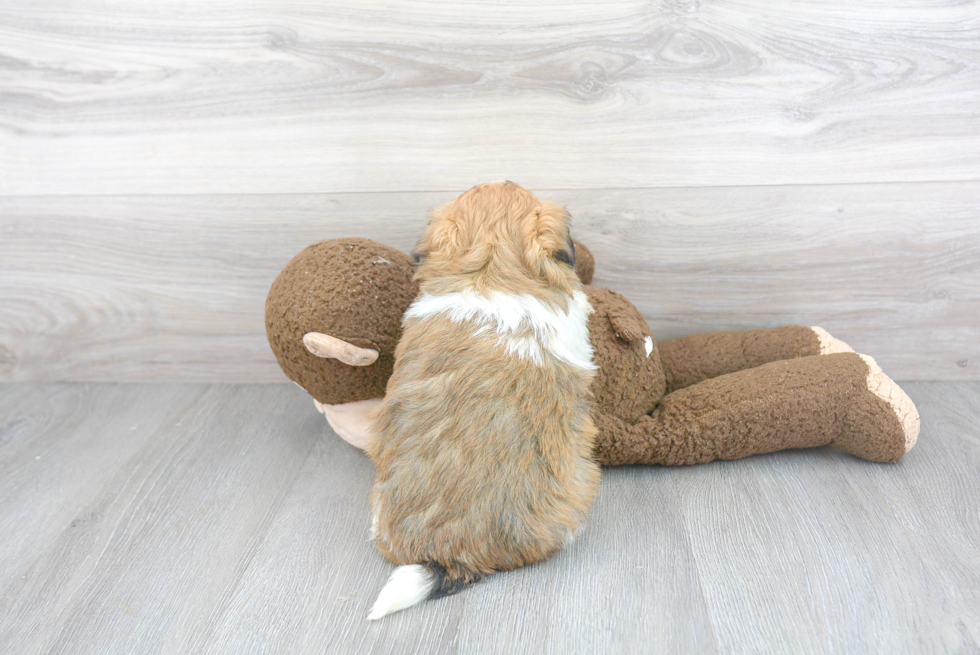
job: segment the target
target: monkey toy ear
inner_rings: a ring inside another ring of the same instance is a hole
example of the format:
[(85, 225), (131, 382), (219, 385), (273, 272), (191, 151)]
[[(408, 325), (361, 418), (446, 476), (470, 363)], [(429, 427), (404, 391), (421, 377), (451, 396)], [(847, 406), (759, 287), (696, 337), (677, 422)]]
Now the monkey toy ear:
[(324, 358), (333, 358), (351, 366), (367, 366), (374, 363), (379, 358), (379, 349), (362, 348), (345, 341), (329, 335), (316, 332), (309, 332), (304, 335), (303, 342), (307, 349), (316, 356)]
[(645, 326), (640, 317), (634, 314), (610, 312), (608, 317), (616, 337), (621, 339), (629, 343), (634, 343), (644, 339)]

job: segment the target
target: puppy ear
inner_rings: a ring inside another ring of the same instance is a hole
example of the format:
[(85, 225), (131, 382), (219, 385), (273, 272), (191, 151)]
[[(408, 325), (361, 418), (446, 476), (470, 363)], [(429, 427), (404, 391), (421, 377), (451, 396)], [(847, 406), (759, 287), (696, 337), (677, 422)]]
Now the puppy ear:
[(530, 269), (556, 286), (564, 286), (567, 274), (560, 268), (558, 254), (569, 250), (569, 215), (563, 207), (552, 202), (544, 202), (526, 217), (523, 223), (524, 262)]
[(556, 260), (567, 264), (572, 268), (577, 270), (576, 265), (576, 252), (574, 240), (570, 237), (569, 237), (567, 249), (560, 250), (553, 256)]
[(463, 248), (460, 237), (460, 229), (456, 218), (450, 206), (444, 206), (431, 211), (429, 224), (413, 253), (416, 265), (423, 264), (445, 265), (463, 255)]

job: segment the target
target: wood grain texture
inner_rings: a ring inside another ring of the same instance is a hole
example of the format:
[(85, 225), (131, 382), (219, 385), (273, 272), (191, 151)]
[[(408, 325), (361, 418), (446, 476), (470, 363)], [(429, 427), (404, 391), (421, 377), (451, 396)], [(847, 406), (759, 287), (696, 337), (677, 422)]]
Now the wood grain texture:
[[(536, 190), (539, 196), (564, 202), (572, 211), (575, 235), (592, 249), (597, 259), (596, 284), (622, 292), (641, 309), (658, 339), (721, 329), (743, 329), (790, 324), (821, 325), (860, 351), (872, 355), (895, 379), (977, 379), (980, 366), (980, 183), (932, 183), (928, 184), (621, 190)], [(456, 193), (391, 193), (387, 194), (0, 198), (0, 363), (0, 380), (94, 381), (139, 380), (263, 382), (283, 380), (264, 336), (264, 298), (278, 271), (305, 246), (324, 238), (361, 235), (409, 252), (423, 228), (427, 210), (449, 200)]]
[[(307, 416), (286, 426), (280, 413), (292, 390), (283, 385), (271, 387), (183, 387), (183, 403), (174, 403), (173, 392), (158, 386), (126, 391), (126, 387), (102, 386), (83, 388), (92, 420), (76, 425), (80, 441), (95, 441), (102, 456), (71, 457), (61, 453), (62, 443), (50, 437), (39, 461), (54, 460), (34, 495), (8, 509), (13, 513), (42, 511), (51, 503), (78, 514), (65, 517), (58, 531), (24, 536), (47, 537), (33, 558), (12, 560), (16, 575), (0, 599), (0, 641), (9, 652), (77, 653), (188, 652), (183, 645), (210, 628), (211, 612), (233, 588), (316, 439), (316, 424)], [(100, 474), (66, 498), (58, 482), (59, 463), (78, 477), (89, 467)], [(41, 389), (32, 405), (21, 405), (13, 416), (37, 417), (51, 401)], [(160, 402), (155, 412), (142, 411), (134, 430), (128, 423), (134, 409)], [(143, 442), (140, 448), (128, 443), (135, 436)], [(116, 409), (105, 409), (111, 399)]]
[(980, 180), (980, 8), (976, 1), (944, 0), (929, 3), (771, 2), (767, 0), (686, 0), (528, 3), (508, 0), (463, 5), (394, 1), (200, 3), (184, 0), (138, 3), (117, 0), (59, 1), (7, 0), (0, 7), (0, 194), (286, 193), (460, 189), (485, 179), (509, 178), (537, 188), (582, 188), (960, 180)]
[[(20, 653), (233, 653), (574, 652), (753, 653), (974, 652), (980, 643), (980, 477), (980, 382), (906, 383), (923, 417), (919, 444), (898, 464), (872, 464), (829, 449), (795, 451), (691, 467), (626, 467), (605, 469), (602, 492), (586, 529), (571, 547), (543, 564), (495, 576), (461, 593), (368, 623), (364, 617), (392, 567), (367, 540), (367, 497), (374, 470), (367, 458), (331, 433), (304, 393), (290, 385), (0, 385), (0, 472), (41, 479), (34, 492), (0, 504), (0, 558), (11, 572), (0, 586), (0, 635), (6, 651)], [(68, 474), (70, 489), (58, 489), (57, 477)], [(68, 451), (59, 453), (58, 433), (68, 439)], [(74, 464), (82, 448), (98, 453)], [(137, 440), (127, 424), (138, 419)], [(24, 519), (45, 511), (47, 520)], [(30, 553), (17, 544), (35, 543)]]
[(152, 394), (134, 387), (111, 387), (97, 388), (75, 385), (23, 385), (22, 389), (6, 389), (1, 398), (16, 401), (0, 407), (0, 495), (4, 506), (3, 535), (0, 560), (0, 589), (7, 589), (22, 571), (24, 562), (33, 562), (47, 543), (54, 540), (66, 527), (77, 528), (103, 519), (96, 508), (86, 507), (92, 493), (138, 452), (142, 452), (159, 429), (169, 429), (196, 399), (198, 394), (188, 386), (158, 386)]

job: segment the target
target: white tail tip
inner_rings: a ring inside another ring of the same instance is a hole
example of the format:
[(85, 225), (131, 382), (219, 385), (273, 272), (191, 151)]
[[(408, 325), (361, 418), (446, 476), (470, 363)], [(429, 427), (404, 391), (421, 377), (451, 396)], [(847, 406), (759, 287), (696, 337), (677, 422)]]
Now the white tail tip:
[(386, 615), (403, 609), (425, 600), (436, 584), (435, 577), (424, 566), (415, 564), (397, 567), (380, 593), (369, 615), (367, 620), (376, 620)]

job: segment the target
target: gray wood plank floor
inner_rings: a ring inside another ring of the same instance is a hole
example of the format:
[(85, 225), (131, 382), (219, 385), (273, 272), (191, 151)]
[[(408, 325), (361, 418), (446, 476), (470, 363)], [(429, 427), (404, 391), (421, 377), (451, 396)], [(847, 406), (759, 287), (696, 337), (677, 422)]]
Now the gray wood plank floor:
[(367, 540), (367, 494), (374, 472), (367, 458), (331, 433), (304, 393), (291, 385), (106, 384), (0, 384), (0, 651), (6, 653), (363, 653), (442, 652), (473, 653), (669, 652), (901, 653), (977, 652), (980, 635), (980, 382), (914, 382), (903, 385), (920, 408), (923, 428), (918, 446), (898, 465), (871, 464), (829, 449), (799, 451), (685, 468), (627, 467), (604, 470), (602, 493), (586, 530), (572, 546), (544, 564), (496, 576), (459, 594), (370, 623), (364, 617), (391, 568)]

